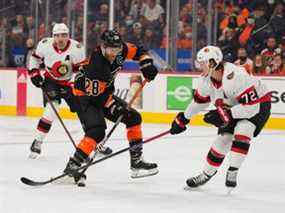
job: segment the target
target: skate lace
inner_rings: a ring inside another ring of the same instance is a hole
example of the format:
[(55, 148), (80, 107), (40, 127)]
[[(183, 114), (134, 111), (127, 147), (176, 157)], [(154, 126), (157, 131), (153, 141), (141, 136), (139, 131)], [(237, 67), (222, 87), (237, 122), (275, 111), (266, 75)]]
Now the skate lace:
[(227, 174), (227, 181), (234, 182), (236, 182), (237, 175), (237, 171), (228, 171)]
[(39, 149), (41, 148), (42, 143), (43, 142), (39, 141), (36, 140), (33, 145), (34, 148)]
[(200, 183), (202, 183), (208, 180), (210, 178), (203, 173), (193, 178), (193, 180), (195, 184)]
[(103, 152), (108, 148), (104, 147), (104, 145), (100, 143), (97, 145), (97, 150)]

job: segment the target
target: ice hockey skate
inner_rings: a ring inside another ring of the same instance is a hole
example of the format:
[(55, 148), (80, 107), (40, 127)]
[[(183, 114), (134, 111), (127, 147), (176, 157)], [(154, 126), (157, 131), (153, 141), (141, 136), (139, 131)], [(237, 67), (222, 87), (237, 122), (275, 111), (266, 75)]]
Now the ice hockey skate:
[(237, 176), (238, 170), (228, 170), (226, 175), (226, 179), (225, 184), (227, 188), (228, 192), (229, 195), (237, 185)]
[(76, 158), (71, 157), (68, 162), (66, 168), (64, 169), (64, 173), (68, 173), (69, 175), (65, 178), (64, 183), (72, 183), (76, 184), (81, 187), (85, 187), (86, 175), (81, 173), (80, 171), (74, 171), (81, 166), (81, 163), (75, 159)]
[(200, 174), (194, 177), (192, 177), (188, 179), (187, 179), (186, 183), (187, 185), (185, 189), (188, 190), (186, 189), (196, 188), (205, 184), (218, 172), (216, 171), (213, 175), (209, 175), (204, 172), (203, 172)]
[(35, 139), (32, 144), (30, 148), (31, 154), (30, 152), (29, 158), (33, 159), (37, 158), (40, 154), (41, 153), (41, 149), (42, 141), (37, 140)]
[(149, 163), (143, 160), (143, 159), (142, 155), (139, 159), (132, 159), (131, 162), (131, 178), (140, 178), (155, 175), (159, 172), (157, 168), (157, 164), (155, 163)]
[(107, 156), (105, 155), (109, 155), (112, 154), (113, 150), (109, 147), (105, 146), (99, 146), (98, 144), (97, 149), (99, 154)]

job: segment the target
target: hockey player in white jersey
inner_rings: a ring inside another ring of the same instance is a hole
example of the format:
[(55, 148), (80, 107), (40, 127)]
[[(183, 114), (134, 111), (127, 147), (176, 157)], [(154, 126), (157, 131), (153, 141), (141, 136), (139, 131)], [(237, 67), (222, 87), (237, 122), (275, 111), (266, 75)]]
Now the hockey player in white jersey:
[(206, 46), (199, 51), (197, 55), (197, 61), (203, 70), (198, 87), (195, 91), (194, 96), (194, 100), (190, 103), (185, 111), (178, 113), (170, 129), (171, 134), (178, 134), (186, 130), (186, 126), (193, 115), (208, 107), (211, 103), (215, 105), (216, 109), (210, 111), (204, 115), (204, 121), (218, 127), (218, 136), (214, 141), (207, 155), (204, 169), (199, 175), (189, 178), (186, 182), (188, 187), (197, 187), (206, 183), (216, 174), (226, 155), (229, 154), (230, 160), (227, 172), (225, 184), (230, 190), (237, 186), (237, 175), (240, 168), (248, 153), (252, 138), (257, 136), (264, 126), (270, 116), (271, 104), (271, 95), (261, 81), (250, 75), (243, 68), (227, 62), (223, 61), (223, 56), (220, 48), (213, 46)]
[[(42, 89), (48, 96), (57, 110), (63, 98), (70, 107), (71, 112), (76, 112), (76, 102), (72, 93), (73, 74), (77, 72), (81, 64), (86, 60), (84, 47), (78, 42), (69, 38), (69, 28), (63, 23), (58, 23), (54, 25), (52, 32), (52, 37), (45, 38), (39, 42), (37, 48), (30, 58), (29, 66), (29, 70), (28, 70), (31, 81), (35, 86)], [(44, 112), (38, 123), (36, 131), (36, 136), (30, 148), (31, 153), (29, 157), (36, 158), (41, 152), (41, 146), (45, 137), (47, 135), (56, 116), (52, 108), (44, 97), (44, 106), (45, 104)], [(44, 63), (45, 67), (43, 77), (39, 69), (41, 63)], [(107, 150), (103, 150), (103, 152), (108, 154), (113, 151), (108, 147)]]

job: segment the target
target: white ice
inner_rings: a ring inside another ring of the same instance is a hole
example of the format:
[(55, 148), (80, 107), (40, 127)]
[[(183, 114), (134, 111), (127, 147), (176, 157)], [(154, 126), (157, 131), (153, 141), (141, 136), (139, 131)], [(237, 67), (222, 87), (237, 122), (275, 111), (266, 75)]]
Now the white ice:
[[(142, 213), (166, 213), (171, 212), (180, 213), (189, 212), (198, 213), (203, 212), (236, 213), (252, 213), (285, 212), (285, 132), (265, 130), (252, 144), (250, 152), (239, 174), (238, 186), (232, 195), (227, 195), (224, 184), (225, 178), (225, 171), (228, 165), (227, 159), (216, 176), (206, 185), (199, 190), (191, 191), (183, 190), (187, 178), (200, 172), (209, 148), (216, 132), (215, 128), (197, 127), (190, 127), (186, 133), (175, 136), (168, 135), (144, 146), (144, 155), (146, 160), (158, 163), (160, 171), (158, 175), (141, 179), (132, 180), (129, 176), (129, 154), (125, 153), (95, 165), (89, 168), (86, 188), (80, 188), (74, 185), (51, 184), (40, 187), (27, 186), (20, 182), (20, 177), (24, 176), (37, 180), (45, 180), (50, 177), (60, 175), (69, 157), (73, 152), (73, 146), (57, 121), (44, 143), (42, 156), (37, 160), (28, 159), (29, 148), (34, 136), (34, 129), (37, 123), (37, 119), (22, 117), (0, 117), (0, 213), (79, 213), (83, 212), (102, 213)], [(107, 144), (115, 151), (128, 146), (125, 137), (124, 126), (119, 126)], [(143, 124), (144, 138), (153, 136), (167, 130), (168, 125)], [(82, 135), (78, 121), (74, 120), (64, 120), (73, 137), (78, 141)]]

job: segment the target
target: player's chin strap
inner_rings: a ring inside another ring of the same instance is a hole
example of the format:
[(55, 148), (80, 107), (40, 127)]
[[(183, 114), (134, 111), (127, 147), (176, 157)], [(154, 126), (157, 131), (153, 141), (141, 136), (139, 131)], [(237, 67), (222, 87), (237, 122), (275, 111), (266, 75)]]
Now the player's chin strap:
[[(123, 118), (124, 115), (122, 114), (117, 120), (111, 129), (105, 137), (97, 146), (97, 148), (94, 154), (86, 165), (86, 168), (82, 170), (81, 174), (80, 172), (80, 177), (84, 174), (87, 169), (92, 163), (95, 158), (96, 154), (97, 154), (98, 150), (102, 149), (104, 145), (111, 136), (114, 131), (119, 124)], [(140, 86), (136, 91), (134, 95), (127, 105), (127, 109), (131, 108), (132, 105), (136, 99), (140, 94), (142, 92), (143, 88), (148, 81), (145, 79)]]
[(70, 133), (63, 122), (63, 120), (61, 118), (54, 105), (47, 93), (43, 90), (43, 93), (48, 102), (51, 106), (53, 110), (61, 124), (70, 140), (76, 150), (76, 146), (75, 142)]

